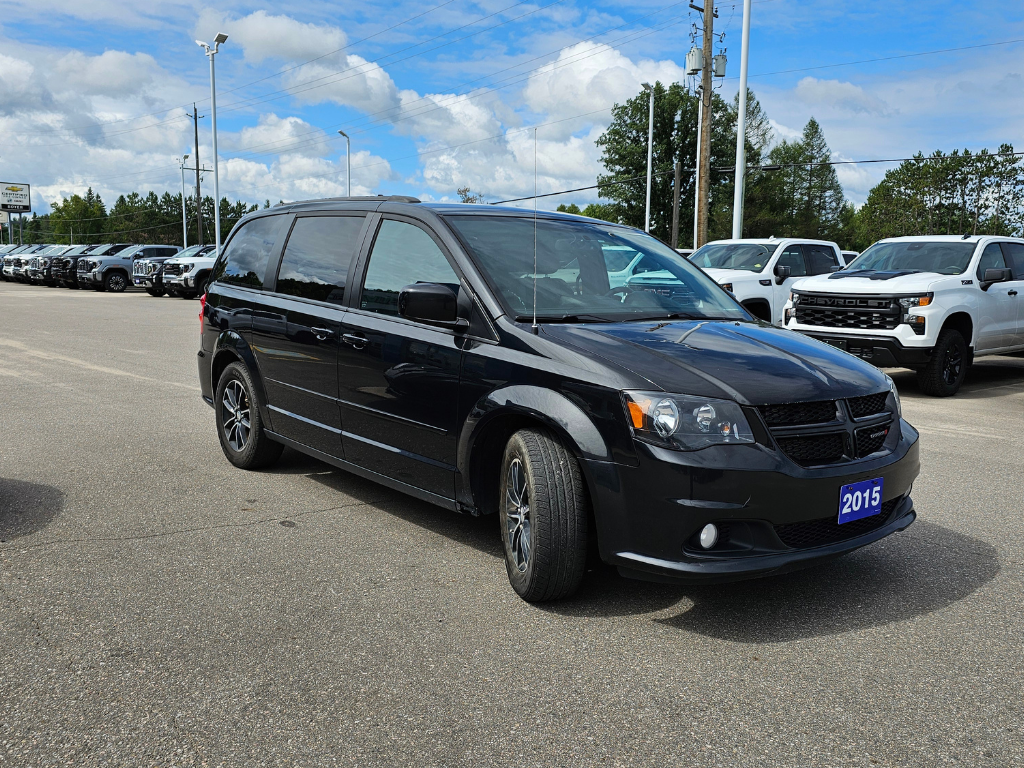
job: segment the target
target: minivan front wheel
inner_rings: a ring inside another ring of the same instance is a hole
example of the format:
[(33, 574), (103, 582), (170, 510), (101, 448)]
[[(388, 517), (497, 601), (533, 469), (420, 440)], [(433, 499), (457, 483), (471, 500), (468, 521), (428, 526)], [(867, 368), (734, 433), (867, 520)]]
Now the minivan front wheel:
[(555, 600), (572, 594), (582, 582), (587, 554), (588, 505), (584, 480), (577, 460), (553, 434), (538, 429), (524, 429), (515, 433), (507, 444), (502, 464), (499, 509), (507, 573), (513, 589), (525, 600), (532, 602)]
[(256, 469), (268, 466), (276, 462), (283, 451), (283, 445), (270, 440), (265, 433), (254, 392), (254, 387), (248, 370), (240, 363), (232, 363), (226, 367), (218, 383), (215, 402), (217, 429), (223, 452), (231, 463), (242, 469)]

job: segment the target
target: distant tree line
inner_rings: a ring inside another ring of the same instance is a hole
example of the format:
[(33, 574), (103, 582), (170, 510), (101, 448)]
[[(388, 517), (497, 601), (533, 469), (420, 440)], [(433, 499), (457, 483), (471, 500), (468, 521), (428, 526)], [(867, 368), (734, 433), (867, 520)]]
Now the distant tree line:
[[(100, 195), (89, 188), (85, 195), (74, 194), (51, 204), (51, 211), (43, 215), (33, 215), (24, 219), (22, 236), (25, 243), (90, 244), (113, 241), (146, 244), (182, 245), (182, 218), (181, 195), (165, 192), (161, 197), (151, 190), (146, 196), (136, 192), (119, 196), (109, 211)], [(222, 241), (243, 216), (258, 209), (258, 205), (222, 198), (220, 203)], [(214, 198), (207, 196), (202, 199), (202, 215), (203, 243), (214, 243)], [(186, 209), (188, 241), (190, 245), (200, 242), (194, 195), (186, 198)], [(12, 219), (12, 230), (16, 242), (18, 237), (18, 219)], [(268, 199), (263, 207), (271, 206)]]
[[(811, 117), (799, 138), (776, 142), (768, 117), (753, 92), (748, 90), (746, 138), (747, 172), (744, 207), (744, 237), (793, 236), (834, 240), (845, 248), (861, 250), (882, 237), (921, 234), (1024, 234), (1024, 158), (1013, 154), (1013, 146), (1003, 144), (995, 154), (986, 150), (920, 155), (887, 172), (859, 209), (845, 198), (822, 127)], [(671, 243), (675, 162), (681, 162), (679, 247), (692, 244), (698, 97), (678, 83), (655, 85), (651, 233)], [(639, 227), (644, 225), (649, 96), (643, 91), (613, 109), (612, 123), (597, 141), (606, 173), (597, 177), (600, 201), (581, 208), (575, 204), (561, 204), (558, 209)], [(718, 239), (731, 237), (733, 207), (737, 98), (730, 105), (715, 94), (713, 101), (709, 238)]]

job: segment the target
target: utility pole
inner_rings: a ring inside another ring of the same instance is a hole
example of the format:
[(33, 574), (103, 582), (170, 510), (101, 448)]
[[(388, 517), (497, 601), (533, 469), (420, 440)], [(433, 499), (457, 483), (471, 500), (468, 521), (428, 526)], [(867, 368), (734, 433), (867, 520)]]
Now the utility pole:
[(743, 210), (745, 187), (745, 144), (748, 60), (749, 50), (751, 0), (744, 0), (740, 73), (737, 127), (737, 139), (732, 238), (737, 239), (742, 238), (743, 220)]
[(649, 119), (647, 163), (646, 195), (645, 216), (645, 232), (650, 232), (650, 216), (652, 173), (653, 145), (653, 133), (654, 99), (655, 91), (653, 86), (646, 82), (642, 84), (644, 89), (648, 91), (649, 95)]
[(700, 191), (702, 174), (701, 171), (701, 154), (702, 136), (703, 116), (704, 110), (703, 103), (702, 88), (698, 87), (697, 152), (695, 160), (694, 216), (693, 227), (693, 250), (699, 249), (698, 239), (700, 212)]
[(712, 51), (714, 16), (714, 0), (705, 0), (703, 12), (703, 58), (701, 104), (702, 108), (700, 132), (702, 139), (700, 146), (699, 165), (698, 209), (697, 234), (695, 248), (704, 245), (707, 241), (710, 186), (710, 160), (712, 99), (713, 95), (712, 80)]
[(671, 246), (674, 250), (678, 248), (679, 230), (679, 215), (680, 193), (682, 165), (681, 161), (677, 160), (675, 166), (673, 201), (672, 233), (671, 238)]
[(194, 143), (195, 157), (196, 179), (196, 208), (198, 239), (198, 245), (202, 246), (204, 243), (203, 234), (201, 204), (202, 201), (200, 183), (200, 169), (201, 165), (199, 157), (198, 128), (198, 119), (206, 116), (198, 116), (195, 104), (194, 103), (192, 116), (194, 123)]

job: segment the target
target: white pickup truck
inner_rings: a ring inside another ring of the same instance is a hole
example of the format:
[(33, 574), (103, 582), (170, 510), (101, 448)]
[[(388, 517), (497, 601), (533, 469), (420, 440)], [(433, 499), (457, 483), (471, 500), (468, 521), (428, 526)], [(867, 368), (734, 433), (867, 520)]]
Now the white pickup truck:
[(1024, 239), (986, 236), (921, 236), (886, 239), (874, 244), (840, 272), (806, 279), (797, 285), (785, 310), (785, 327), (822, 340), (881, 367), (905, 367), (917, 370), (921, 390), (935, 396), (951, 396), (959, 390), (969, 365), (977, 355), (1024, 352)]
[(809, 276), (827, 275), (845, 265), (839, 246), (833, 242), (793, 238), (735, 239), (710, 242), (696, 251), (689, 259), (730, 292), (756, 317), (776, 325), (783, 325), (783, 312), (793, 284)]

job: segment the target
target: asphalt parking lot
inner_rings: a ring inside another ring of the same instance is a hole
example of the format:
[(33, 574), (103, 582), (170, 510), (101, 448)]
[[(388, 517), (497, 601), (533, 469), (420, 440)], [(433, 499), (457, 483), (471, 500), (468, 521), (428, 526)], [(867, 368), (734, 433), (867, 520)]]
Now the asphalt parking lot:
[(450, 514), (289, 451), (271, 472), (243, 473), (225, 461), (197, 383), (198, 302), (1, 284), (0, 302), (0, 766), (642, 765), (855, 766), (1024, 764), (1024, 591), (1024, 358), (988, 358), (976, 363), (961, 394), (950, 401), (922, 397), (910, 372), (895, 372), (907, 418), (922, 431), (922, 474), (914, 489), (920, 519), (910, 529), (833, 563), (796, 574), (725, 586), (686, 588), (627, 581), (611, 571), (593, 571), (575, 600), (541, 607), (519, 601), (506, 582), (497, 520)]

